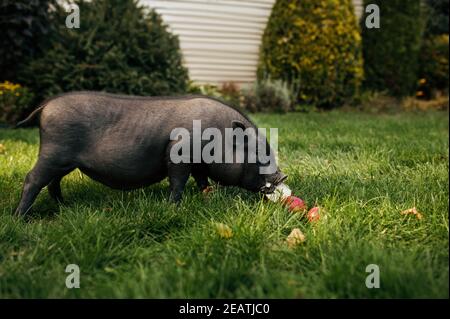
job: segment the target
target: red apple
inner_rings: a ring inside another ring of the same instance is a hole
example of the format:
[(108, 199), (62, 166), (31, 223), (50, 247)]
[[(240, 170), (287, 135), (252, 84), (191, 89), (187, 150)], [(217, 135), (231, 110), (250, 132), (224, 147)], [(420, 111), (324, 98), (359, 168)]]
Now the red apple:
[(320, 207), (316, 206), (315, 206), (308, 211), (307, 216), (308, 221), (312, 222), (317, 221), (320, 219)]
[(283, 203), (287, 206), (289, 211), (292, 212), (297, 212), (307, 210), (307, 207), (304, 201), (301, 199), (295, 196), (287, 196), (283, 201)]

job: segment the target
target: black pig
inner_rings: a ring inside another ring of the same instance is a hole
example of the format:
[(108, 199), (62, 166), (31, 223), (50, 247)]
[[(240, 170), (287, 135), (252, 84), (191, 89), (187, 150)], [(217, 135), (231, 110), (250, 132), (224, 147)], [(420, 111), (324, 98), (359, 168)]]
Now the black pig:
[[(93, 179), (113, 188), (125, 190), (143, 187), (160, 181), (168, 176), (170, 185), (171, 199), (176, 202), (180, 200), (185, 184), (191, 174), (201, 190), (208, 186), (208, 177), (224, 185), (235, 185), (251, 191), (273, 192), (274, 188), (287, 177), (276, 168), (272, 174), (261, 174), (258, 168), (268, 164), (259, 162), (251, 163), (247, 160), (243, 163), (174, 163), (169, 155), (171, 147), (177, 142), (169, 138), (174, 128), (185, 128), (191, 133), (193, 120), (201, 120), (202, 128), (217, 128), (223, 133), (226, 128), (257, 128), (248, 118), (235, 109), (217, 100), (203, 96), (167, 97), (143, 97), (118, 95), (96, 92), (73, 92), (54, 97), (46, 101), (26, 119), (16, 125), (19, 127), (29, 125), (39, 114), (40, 132), (40, 146), (38, 159), (34, 167), (26, 176), (20, 201), (15, 214), (25, 214), (30, 208), (42, 188), (48, 185), (49, 195), (58, 201), (62, 200), (60, 182), (63, 177), (77, 168)], [(269, 151), (271, 161), (276, 161), (265, 137), (257, 134), (256, 139), (264, 138), (265, 145)]]

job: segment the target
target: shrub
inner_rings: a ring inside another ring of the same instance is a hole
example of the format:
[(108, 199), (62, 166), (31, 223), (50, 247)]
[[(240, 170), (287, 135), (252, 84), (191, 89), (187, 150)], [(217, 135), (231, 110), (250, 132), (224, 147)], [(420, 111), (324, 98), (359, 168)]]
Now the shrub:
[(18, 70), (29, 60), (37, 57), (41, 55), (44, 49), (48, 44), (48, 35), (52, 33), (53, 27), (52, 13), (49, 9), (53, 6), (55, 6), (56, 0), (1, 0), (0, 5), (1, 18), (0, 21), (0, 70), (0, 81), (10, 80), (16, 82)]
[(215, 98), (221, 100), (226, 103), (230, 104), (236, 107), (239, 107), (240, 100), (241, 94), (239, 87), (235, 83), (231, 82), (227, 82), (223, 83), (220, 87), (218, 85), (208, 84), (197, 84), (190, 82), (188, 89), (188, 93), (193, 94), (199, 94)]
[(8, 81), (4, 81), (6, 82), (0, 83), (0, 123), (14, 125), (22, 116), (25, 109), (29, 108), (31, 102), (33, 98), (32, 92), (31, 94), (28, 89), (21, 86), (21, 85), (12, 83)]
[(419, 71), (419, 84), (417, 92), (417, 97), (430, 98), (434, 97), (437, 91), (441, 91), (448, 92), (449, 82), (449, 35), (440, 35), (438, 36), (432, 36), (424, 40), (423, 43), (420, 54), (419, 63), (420, 66)]
[(448, 93), (449, 79), (449, 28), (448, 24), (449, 18), (449, 0), (425, 0), (426, 27), (419, 56), (419, 78), (416, 96), (422, 99), (436, 98), (441, 93)]
[(426, 29), (425, 31), (427, 36), (436, 35), (449, 34), (449, 0), (426, 0), (425, 3), (426, 3), (427, 17)]
[(363, 75), (361, 53), (361, 40), (355, 15), (351, 0), (277, 0), (274, 6), (263, 36), (258, 71), (258, 79), (269, 77), (276, 79), (281, 79), (297, 87), (296, 98), (299, 103), (320, 106), (334, 106), (339, 105), (352, 98), (358, 91)]
[(241, 108), (245, 110), (246, 111), (254, 113), (258, 111), (258, 103), (256, 93), (256, 85), (253, 86), (242, 90), (242, 93), (240, 103)]
[(292, 94), (287, 84), (279, 80), (272, 81), (268, 79), (260, 82), (247, 89), (243, 90), (242, 101), (241, 105), (243, 109), (253, 112), (278, 112), (283, 113), (291, 110), (292, 104)]
[[(421, 39), (424, 24), (422, 18), (420, 0), (412, 0), (408, 1), (400, 0), (365, 0), (365, 6), (370, 3), (377, 4), (380, 8), (381, 17), (380, 22), (381, 26), (377, 29), (375, 28), (369, 29), (362, 25), (363, 33), (363, 51), (365, 70), (365, 79), (364, 84), (367, 89), (383, 91), (386, 90), (391, 94), (398, 97), (405, 96), (412, 94), (415, 90), (418, 70), (418, 62)], [(362, 23), (366, 20), (363, 16)]]
[(239, 106), (241, 93), (239, 88), (237, 84), (233, 82), (226, 82), (221, 85), (220, 90), (220, 95), (221, 93), (223, 99), (227, 102), (234, 106)]
[(352, 109), (353, 111), (355, 106), (356, 106), (358, 110), (369, 113), (377, 114), (378, 113), (395, 113), (401, 111), (401, 101), (391, 95), (386, 91), (374, 91), (364, 90), (358, 97), (357, 105), (353, 106)]
[[(169, 33), (160, 16), (153, 10), (146, 11), (133, 0), (100, 0), (87, 2), (78, 0), (81, 16), (80, 28), (68, 29), (65, 25), (66, 12), (60, 11), (56, 14), (59, 22), (55, 40), (45, 56), (30, 63), (23, 77), (27, 84), (32, 85), (42, 98), (65, 91), (78, 90), (101, 90), (119, 93), (142, 95), (170, 95), (185, 92), (187, 88), (187, 71), (182, 65), (182, 58), (177, 37)], [(34, 79), (34, 74), (39, 74), (39, 82)]]
[(220, 91), (217, 85), (207, 84), (196, 84), (192, 82), (190, 82), (188, 89), (188, 93), (193, 94), (199, 94), (216, 98), (221, 98), (222, 96)]

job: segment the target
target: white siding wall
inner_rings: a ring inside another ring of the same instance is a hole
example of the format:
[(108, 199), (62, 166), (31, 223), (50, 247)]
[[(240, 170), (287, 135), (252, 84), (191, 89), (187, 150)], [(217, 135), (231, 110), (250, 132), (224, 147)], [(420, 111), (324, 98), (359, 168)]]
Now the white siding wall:
[(363, 10), (363, 1), (365, 0), (352, 0), (355, 10), (355, 12), (358, 18), (360, 18), (362, 16)]
[[(241, 84), (255, 81), (259, 48), (262, 35), (273, 4), (275, 0), (249, 0), (245, 1), (233, 0), (140, 0), (141, 4), (154, 8), (163, 18), (173, 33), (178, 35), (184, 58), (184, 63), (188, 67), (190, 78), (198, 83), (207, 83), (216, 84), (231, 81)], [(362, 11), (362, 0), (353, 0), (355, 4), (355, 11), (359, 16)]]

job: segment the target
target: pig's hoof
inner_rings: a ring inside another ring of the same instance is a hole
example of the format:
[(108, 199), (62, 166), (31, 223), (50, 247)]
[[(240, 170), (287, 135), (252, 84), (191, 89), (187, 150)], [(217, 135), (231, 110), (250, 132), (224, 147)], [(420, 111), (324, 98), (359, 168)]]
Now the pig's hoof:
[(25, 213), (17, 208), (17, 210), (16, 208), (12, 214), (12, 216), (19, 218), (24, 216), (25, 214)]

